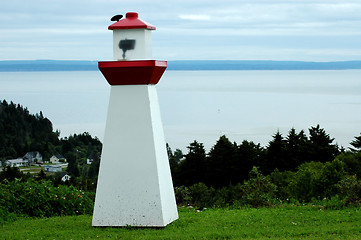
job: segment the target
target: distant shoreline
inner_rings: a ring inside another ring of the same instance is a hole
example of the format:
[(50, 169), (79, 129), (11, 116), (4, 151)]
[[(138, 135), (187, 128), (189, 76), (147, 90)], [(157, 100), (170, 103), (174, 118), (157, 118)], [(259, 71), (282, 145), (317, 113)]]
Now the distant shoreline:
[[(321, 62), (289, 61), (256, 60), (177, 60), (173, 61), (168, 61), (168, 66), (167, 70), (186, 70), (190, 71), (213, 70), (221, 71), (222, 70), (340, 70), (361, 69), (361, 60), (349, 61)], [(52, 71), (98, 71), (98, 61), (83, 61), (61, 60), (9, 60), (7, 61), (0, 61), (0, 72), (29, 72)]]

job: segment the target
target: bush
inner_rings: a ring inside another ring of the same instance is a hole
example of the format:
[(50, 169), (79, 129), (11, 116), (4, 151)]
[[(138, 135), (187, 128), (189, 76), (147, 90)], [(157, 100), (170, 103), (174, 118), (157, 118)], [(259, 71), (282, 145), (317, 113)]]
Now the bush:
[(341, 208), (348, 204), (352, 204), (361, 203), (361, 181), (357, 180), (356, 175), (351, 176), (347, 176), (346, 165), (343, 161), (336, 159), (334, 161), (325, 163), (315, 162), (310, 162), (300, 165), (296, 173), (289, 171), (281, 172), (276, 169), (271, 175), (263, 176), (256, 166), (249, 172), (249, 179), (242, 184), (233, 185), (217, 189), (211, 187), (207, 187), (204, 183), (195, 184), (189, 187), (182, 187), (174, 188), (178, 205), (190, 205), (201, 208), (206, 207), (227, 207), (231, 206), (235, 207), (248, 206), (256, 207), (267, 206), (272, 206), (275, 204), (285, 202), (292, 203), (299, 203), (299, 202), (322, 205), (327, 208)]
[(174, 188), (175, 196), (177, 204), (178, 205), (182, 206), (183, 205), (190, 205), (192, 201), (191, 200), (189, 189), (188, 187), (182, 186), (180, 187), (176, 187)]
[(271, 181), (269, 176), (263, 176), (255, 166), (250, 173), (250, 179), (242, 184), (232, 185), (218, 189), (214, 189), (213, 187), (208, 187), (203, 183), (198, 183), (188, 187), (175, 187), (175, 194), (178, 205), (190, 205), (198, 208), (213, 207), (223, 207), (248, 205), (256, 207), (273, 205), (273, 200), (275, 199), (277, 190), (275, 185)]
[(17, 215), (13, 213), (9, 213), (7, 209), (4, 207), (0, 206), (0, 225), (6, 222), (10, 222), (16, 220)]
[(197, 208), (214, 207), (227, 207), (232, 205), (240, 200), (241, 196), (241, 184), (234, 186), (230, 185), (230, 186), (219, 189), (215, 189), (212, 187), (208, 187), (203, 183), (192, 184), (190, 187), (185, 187), (183, 186), (174, 188), (176, 200), (178, 205), (182, 206), (187, 205), (193, 206)]
[(234, 185), (236, 186), (230, 185), (230, 186), (215, 190), (215, 195), (213, 201), (213, 207), (227, 207), (231, 206), (235, 204), (239, 204), (242, 194), (242, 185), (240, 184)]
[(213, 187), (209, 188), (203, 183), (197, 183), (187, 187), (183, 186), (179, 187), (175, 187), (175, 194), (177, 205), (184, 206), (184, 205), (198, 207), (196, 208), (212, 207), (213, 205), (214, 191), (216, 191), (212, 188)]
[(19, 168), (15, 167), (6, 166), (6, 167), (2, 169), (4, 170), (0, 172), (0, 182), (5, 180), (9, 181), (13, 181), (16, 179), (21, 179), (25, 181), (30, 178), (29, 177), (29, 176), (21, 172)]
[(338, 194), (337, 183), (346, 176), (345, 165), (344, 163), (336, 159), (331, 162), (322, 163), (318, 162), (313, 162), (305, 163), (300, 165), (297, 172), (293, 176), (289, 184), (289, 188), (290, 198), (293, 198), (299, 201), (310, 202), (312, 198), (319, 198), (317, 199), (329, 198)]
[(215, 189), (211, 187), (209, 188), (203, 183), (198, 183), (189, 187), (189, 195), (191, 199), (192, 204), (196, 206), (201, 208), (208, 207), (212, 207), (213, 205), (213, 200), (215, 192)]
[(350, 175), (356, 175), (360, 180), (361, 176), (361, 152), (345, 152), (347, 153), (343, 153), (337, 156), (336, 159), (345, 163), (345, 169), (348, 173)]
[(30, 180), (26, 182), (21, 182), (19, 179), (14, 181), (0, 184), (0, 206), (6, 209), (7, 212), (33, 217), (45, 217), (65, 215), (71, 215), (92, 214), (94, 201), (94, 193), (88, 193), (76, 189), (72, 186), (62, 186), (54, 187), (50, 181), (38, 181)]
[(298, 171), (294, 175), (289, 184), (290, 197), (298, 200), (299, 201), (304, 201), (309, 202), (314, 196), (318, 196), (317, 193), (317, 182), (320, 177), (323, 164), (319, 162), (310, 162), (302, 164), (298, 167)]
[(275, 199), (277, 191), (277, 187), (271, 181), (270, 176), (265, 176), (261, 174), (257, 167), (253, 167), (249, 174), (249, 180), (245, 181), (241, 187), (242, 191), (241, 201), (243, 205), (249, 205), (255, 207), (265, 206), (269, 206), (273, 205), (273, 200)]
[(345, 163), (336, 159), (331, 162), (326, 162), (321, 170), (321, 173), (320, 178), (318, 183), (318, 187), (319, 195), (323, 197), (324, 198), (329, 198), (338, 194), (337, 183), (343, 179), (345, 178), (346, 174), (345, 167)]
[(313, 198), (311, 201), (312, 206), (315, 207), (322, 209), (326, 209), (339, 210), (344, 209), (346, 206), (347, 205), (345, 199), (341, 198), (337, 195), (336, 195), (329, 198), (317, 199)]
[(357, 179), (356, 175), (352, 175), (346, 177), (337, 184), (337, 187), (339, 191), (341, 196), (345, 198), (346, 202), (346, 204), (350, 205), (359, 204), (361, 203), (361, 181)]
[(280, 199), (285, 200), (290, 199), (291, 197), (290, 189), (289, 185), (291, 181), (295, 176), (295, 172), (287, 171), (280, 172), (278, 169), (275, 169), (270, 175), (270, 176), (272, 183), (276, 185), (277, 189), (277, 195)]

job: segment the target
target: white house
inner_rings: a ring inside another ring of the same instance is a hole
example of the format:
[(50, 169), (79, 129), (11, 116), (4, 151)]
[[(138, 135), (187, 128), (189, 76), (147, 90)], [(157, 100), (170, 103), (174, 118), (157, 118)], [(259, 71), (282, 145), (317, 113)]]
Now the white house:
[(87, 159), (87, 163), (88, 165), (92, 164), (93, 160), (92, 158), (88, 157)]
[(63, 182), (70, 181), (71, 177), (70, 175), (66, 174), (64, 176), (63, 175), (61, 179)]
[(28, 160), (26, 160), (22, 158), (16, 158), (18, 159), (13, 159), (7, 160), (5, 161), (5, 165), (7, 165), (11, 167), (17, 167), (28, 166)]
[(62, 162), (66, 162), (66, 158), (63, 156), (59, 154), (55, 154), (57, 155), (53, 155), (50, 159), (50, 163), (56, 164)]

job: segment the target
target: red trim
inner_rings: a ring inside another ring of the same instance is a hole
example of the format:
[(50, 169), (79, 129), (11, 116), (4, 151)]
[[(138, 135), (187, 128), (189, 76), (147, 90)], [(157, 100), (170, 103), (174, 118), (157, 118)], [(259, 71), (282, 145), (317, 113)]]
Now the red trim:
[(124, 85), (157, 84), (162, 76), (167, 67), (167, 61), (147, 60), (140, 60), (138, 61), (116, 61), (102, 62), (98, 62), (98, 66), (100, 70), (110, 85)]
[(138, 13), (134, 12), (129, 12), (126, 14), (126, 18), (119, 21), (113, 24), (108, 27), (109, 30), (124, 29), (145, 29), (154, 30), (157, 28), (156, 27), (138, 18)]

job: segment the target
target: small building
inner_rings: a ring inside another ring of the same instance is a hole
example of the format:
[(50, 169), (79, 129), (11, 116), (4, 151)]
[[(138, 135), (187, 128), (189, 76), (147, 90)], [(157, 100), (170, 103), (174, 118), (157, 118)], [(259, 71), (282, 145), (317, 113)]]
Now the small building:
[(28, 161), (30, 163), (28, 164), (37, 163), (41, 163), (43, 162), (42, 155), (37, 151), (33, 151), (35, 152), (29, 152), (24, 155), (23, 159)]
[(5, 165), (12, 167), (19, 167), (28, 166), (28, 160), (24, 160), (23, 158), (19, 158), (15, 159), (10, 159), (5, 161)]
[(95, 159), (96, 160), (100, 159), (100, 157), (98, 153), (93, 153), (89, 155), (86, 160), (87, 160), (87, 164), (89, 165), (93, 163)]
[(57, 154), (53, 155), (50, 159), (50, 163), (57, 164), (57, 163), (66, 162), (66, 158), (60, 154)]
[(45, 171), (48, 172), (61, 172), (62, 170), (62, 166), (60, 165), (45, 165), (44, 168)]
[(93, 160), (93, 158), (89, 157), (87, 159), (87, 163), (88, 165), (92, 164)]
[(66, 181), (70, 181), (71, 177), (70, 175), (66, 174), (65, 174), (61, 177), (61, 181), (66, 182)]

